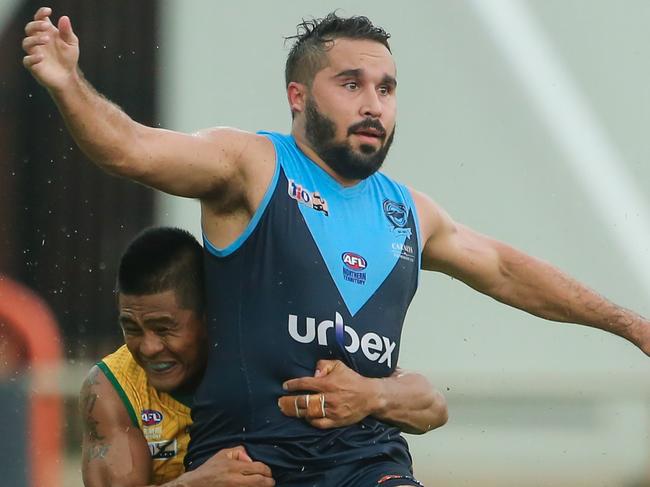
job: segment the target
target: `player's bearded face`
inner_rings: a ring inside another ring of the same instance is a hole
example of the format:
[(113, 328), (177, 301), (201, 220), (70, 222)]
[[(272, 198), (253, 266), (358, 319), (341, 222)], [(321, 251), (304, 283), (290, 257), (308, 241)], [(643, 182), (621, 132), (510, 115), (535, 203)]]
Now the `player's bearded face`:
[[(388, 135), (382, 124), (377, 119), (367, 118), (348, 127), (346, 140), (342, 141), (336, 141), (336, 127), (335, 122), (320, 112), (318, 106), (311, 96), (306, 101), (305, 110), (306, 136), (312, 147), (319, 157), (339, 175), (344, 178), (354, 180), (364, 179), (375, 173), (382, 165), (393, 141), (395, 128)], [(369, 144), (360, 144), (358, 151), (352, 147), (348, 138), (354, 134), (363, 132), (368, 129), (380, 139), (381, 145), (377, 147)]]

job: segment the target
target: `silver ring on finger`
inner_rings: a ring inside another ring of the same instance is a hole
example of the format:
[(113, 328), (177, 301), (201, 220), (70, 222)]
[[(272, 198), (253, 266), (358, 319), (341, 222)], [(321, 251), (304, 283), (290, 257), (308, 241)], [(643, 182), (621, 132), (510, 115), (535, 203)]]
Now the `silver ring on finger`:
[(326, 417), (325, 402), (325, 397), (324, 393), (321, 393), (320, 396), (320, 404), (322, 416), (324, 418)]

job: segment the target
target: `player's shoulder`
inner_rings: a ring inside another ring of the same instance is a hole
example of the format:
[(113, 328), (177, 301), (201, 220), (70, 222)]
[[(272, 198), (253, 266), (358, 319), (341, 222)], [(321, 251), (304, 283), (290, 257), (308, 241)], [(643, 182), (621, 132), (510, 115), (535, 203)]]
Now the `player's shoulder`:
[(410, 199), (414, 204), (420, 218), (424, 217), (425, 221), (428, 214), (437, 212), (439, 210), (439, 206), (426, 194), (398, 181), (382, 172), (378, 172), (372, 177), (376, 177), (382, 184), (387, 184), (399, 189), (404, 195), (404, 197)]
[(86, 375), (82, 383), (79, 395), (79, 405), (81, 412), (85, 415), (103, 419), (116, 424), (124, 422), (129, 424), (129, 419), (126, 411), (123, 406), (119, 397), (109, 379), (103, 372), (99, 366), (95, 364), (90, 369)]
[(91, 448), (96, 441), (102, 440), (110, 443), (115, 435), (134, 434), (140, 429), (136, 419), (129, 411), (108, 379), (96, 364), (89, 371), (84, 380), (80, 391), (78, 407), (82, 422), (82, 429), (84, 436), (83, 449)]
[(137, 364), (126, 346), (121, 346), (115, 351), (108, 355), (91, 367), (82, 384), (80, 395), (80, 405), (92, 403), (97, 414), (110, 423), (138, 426), (138, 417), (136, 413), (138, 400), (141, 394), (140, 389), (147, 386), (145, 373)]
[(94, 364), (89, 370), (85, 376), (82, 382), (81, 386), (80, 395), (82, 398), (93, 391), (97, 391), (104, 388), (109, 385), (106, 376), (102, 372), (98, 364)]
[(422, 208), (422, 210), (427, 211), (435, 211), (438, 207), (438, 206), (431, 197), (424, 193), (409, 186), (407, 187), (415, 203), (418, 207), (418, 209)]
[(112, 353), (104, 357), (96, 364), (110, 380), (114, 376), (117, 380), (121, 382), (121, 378), (129, 378), (133, 380), (137, 377), (145, 376), (144, 370), (139, 366), (126, 346), (122, 345)]
[(202, 129), (192, 134), (195, 136), (206, 140), (215, 141), (223, 140), (224, 141), (231, 141), (235, 142), (239, 140), (245, 140), (254, 138), (257, 134), (237, 128), (225, 126), (215, 126)]
[(444, 209), (427, 194), (411, 187), (408, 187), (416, 207), (420, 223), (423, 239), (425, 242), (431, 236), (440, 232), (444, 228), (448, 227), (452, 223), (451, 219)]
[(138, 402), (140, 397), (146, 394), (146, 390), (148, 386), (148, 381), (145, 372), (135, 360), (126, 346), (123, 345), (114, 352), (106, 356), (96, 364), (108, 381), (120, 396), (125, 396), (132, 402)]
[(203, 129), (193, 134), (196, 137), (202, 140), (215, 145), (219, 150), (226, 151), (231, 151), (236, 154), (245, 155), (252, 151), (265, 151), (272, 150), (272, 143), (267, 136), (260, 133), (256, 133), (236, 128), (224, 126), (219, 126)]
[(82, 384), (82, 394), (85, 390), (92, 389), (114, 389), (117, 382), (124, 382), (123, 378), (133, 374), (139, 368), (128, 349), (124, 344), (122, 346), (104, 357), (90, 368)]
[(237, 166), (255, 177), (259, 177), (259, 172), (264, 166), (273, 167), (275, 160), (275, 150), (273, 142), (267, 133), (255, 133), (231, 127), (212, 127), (198, 132), (193, 135), (213, 145), (214, 150), (228, 155), (227, 159)]

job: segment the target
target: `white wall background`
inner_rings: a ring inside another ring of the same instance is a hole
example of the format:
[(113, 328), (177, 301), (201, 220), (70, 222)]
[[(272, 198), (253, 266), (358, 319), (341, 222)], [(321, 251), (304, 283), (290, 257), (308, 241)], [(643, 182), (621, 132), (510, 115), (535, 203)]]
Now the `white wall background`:
[[(388, 174), (431, 195), (457, 220), (550, 261), (622, 305), (650, 316), (650, 145), (646, 134), (650, 125), (650, 3), (646, 0), (556, 0), (316, 1), (164, 1), (160, 69), (164, 126), (186, 132), (217, 125), (288, 131), (291, 127), (282, 78), (287, 51), (282, 35), (292, 35), (301, 17), (321, 16), (338, 7), (342, 15), (365, 14), (393, 34), (392, 45), (398, 67), (399, 91), (398, 136), (384, 169)], [(423, 273), (419, 292), (409, 313), (402, 343), (401, 366), (425, 373), (449, 398), (451, 421), (445, 428), (411, 440), (417, 476), (436, 485), (586, 485), (621, 486), (643, 477), (650, 464), (649, 360), (624, 340), (582, 327), (548, 323), (496, 303), (443, 276)], [(200, 233), (197, 203), (176, 198), (160, 198), (159, 223), (178, 225)]]

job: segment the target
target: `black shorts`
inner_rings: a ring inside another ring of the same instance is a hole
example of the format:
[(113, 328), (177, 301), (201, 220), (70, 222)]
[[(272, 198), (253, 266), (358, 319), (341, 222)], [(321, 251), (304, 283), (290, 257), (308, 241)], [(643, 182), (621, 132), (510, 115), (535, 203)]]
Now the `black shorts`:
[(340, 465), (322, 470), (308, 469), (301, 471), (291, 471), (273, 472), (273, 476), (276, 482), (276, 487), (383, 487), (410, 486), (423, 487), (423, 484), (417, 481), (409, 468), (402, 464), (394, 461), (382, 459), (378, 459)]

